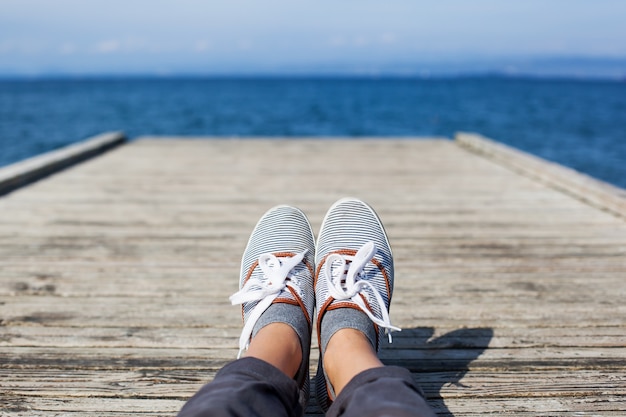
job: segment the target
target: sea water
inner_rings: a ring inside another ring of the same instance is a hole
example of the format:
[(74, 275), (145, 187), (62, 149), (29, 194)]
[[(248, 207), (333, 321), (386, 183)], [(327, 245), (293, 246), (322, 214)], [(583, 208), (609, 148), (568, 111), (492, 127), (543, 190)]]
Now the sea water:
[(105, 131), (122, 130), (131, 138), (146, 135), (245, 137), (299, 137), (432, 136), (452, 138), (456, 131), (476, 132), (622, 187), (626, 189), (626, 83), (619, 81), (539, 79), (490, 77), (460, 77), (437, 79), (405, 78), (170, 78), (0, 80), (0, 166), (67, 145)]

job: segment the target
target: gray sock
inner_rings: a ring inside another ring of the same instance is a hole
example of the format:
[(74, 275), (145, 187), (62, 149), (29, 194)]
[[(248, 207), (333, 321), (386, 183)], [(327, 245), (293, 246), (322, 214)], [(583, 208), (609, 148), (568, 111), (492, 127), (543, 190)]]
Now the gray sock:
[(284, 323), (292, 327), (299, 337), (302, 349), (302, 363), (294, 379), (301, 385), (303, 381), (306, 377), (309, 365), (309, 359), (311, 336), (309, 325), (302, 310), (299, 306), (283, 303), (273, 303), (263, 313), (253, 328), (252, 338), (264, 327), (273, 323)]
[(345, 328), (349, 328), (358, 330), (365, 334), (373, 347), (376, 351), (376, 333), (374, 325), (370, 318), (362, 311), (352, 308), (341, 308), (328, 311), (324, 314), (321, 326), (321, 344), (320, 348), (323, 356), (330, 338), (338, 331)]

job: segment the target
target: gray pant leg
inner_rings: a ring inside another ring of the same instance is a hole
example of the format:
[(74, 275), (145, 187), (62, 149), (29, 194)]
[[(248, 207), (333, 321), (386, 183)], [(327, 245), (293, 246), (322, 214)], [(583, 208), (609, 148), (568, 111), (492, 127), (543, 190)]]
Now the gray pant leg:
[(219, 371), (214, 380), (203, 387), (185, 404), (178, 415), (180, 417), (196, 417), (205, 416), (228, 417), (248, 417), (252, 416), (265, 417), (294, 417), (304, 414), (299, 403), (299, 390), (295, 381), (270, 364), (255, 358), (242, 358), (226, 365)]
[(343, 388), (327, 412), (326, 417), (382, 417), (386, 416), (401, 417), (435, 417), (435, 413), (427, 404), (420, 388), (414, 382), (409, 371), (400, 367), (389, 366), (367, 370), (357, 375)]

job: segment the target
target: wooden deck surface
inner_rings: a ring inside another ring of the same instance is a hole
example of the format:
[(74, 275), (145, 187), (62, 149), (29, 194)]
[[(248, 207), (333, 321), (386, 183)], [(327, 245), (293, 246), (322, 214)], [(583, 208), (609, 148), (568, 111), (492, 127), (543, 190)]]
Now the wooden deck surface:
[[(458, 416), (506, 415), (517, 416), (626, 416), (626, 220), (521, 175), (445, 140), (143, 140), (123, 145), (103, 155), (0, 198), (0, 416), (107, 416), (174, 415), (187, 399), (223, 365), (236, 356), (240, 324), (240, 310), (230, 305), (227, 296), (236, 291), (241, 252), (258, 217), (275, 204), (288, 203), (304, 209), (316, 231), (329, 205), (347, 194), (365, 199), (378, 211), (389, 233), (396, 261), (396, 287), (391, 312), (392, 322), (404, 328), (380, 354), (386, 363), (409, 367), (438, 414)], [(320, 413), (313, 397), (307, 413)], [(316, 369), (317, 352), (312, 353), (311, 369)]]

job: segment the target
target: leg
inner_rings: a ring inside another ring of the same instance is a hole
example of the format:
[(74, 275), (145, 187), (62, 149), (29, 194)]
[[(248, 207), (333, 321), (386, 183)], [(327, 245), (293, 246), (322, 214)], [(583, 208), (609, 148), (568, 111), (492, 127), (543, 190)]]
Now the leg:
[(367, 337), (358, 330), (344, 329), (335, 333), (328, 343), (324, 357), (324, 368), (337, 396), (327, 412), (327, 417), (380, 417), (384, 416), (405, 417), (436, 417), (426, 402), (420, 389), (414, 382), (409, 371), (399, 367), (387, 367), (382, 364)]
[(257, 224), (250, 238), (242, 259), (239, 291), (231, 297), (232, 304), (242, 304), (244, 326), (240, 340), (240, 352), (244, 357), (227, 365), (184, 406), (178, 416), (299, 416), (303, 414), (309, 391), (308, 366), (314, 298), (313, 287), (313, 273), (314, 245), (312, 232), (309, 224), (302, 212), (292, 207), (280, 206), (268, 211)]
[(350, 328), (346, 328), (338, 331), (332, 336), (326, 348), (324, 358), (324, 367), (327, 376), (334, 389), (335, 393), (338, 395), (353, 377), (362, 372), (367, 370), (384, 366), (378, 357), (370, 342), (362, 332)]
[(180, 417), (233, 417), (264, 416), (294, 417), (301, 414), (301, 407), (299, 403), (299, 389), (297, 383), (277, 368), (262, 360), (252, 357), (245, 357), (229, 363), (220, 370), (212, 382), (208, 383), (185, 404), (178, 415)]
[(279, 322), (268, 324), (260, 330), (252, 340), (248, 349), (244, 356), (258, 358), (272, 365), (288, 376), (293, 378), (298, 370), (302, 361), (302, 351), (298, 335), (289, 325)]
[(316, 380), (317, 401), (325, 412), (327, 408), (330, 416), (390, 416), (433, 417), (433, 413), (424, 400), (421, 390), (417, 387), (406, 369), (395, 367), (385, 367), (377, 356), (381, 338), (391, 330), (400, 330), (391, 324), (388, 312), (393, 290), (393, 258), (387, 237), (379, 218), (371, 207), (356, 199), (342, 199), (330, 208), (325, 218), (318, 238), (316, 258), (317, 272), (315, 284), (319, 342), (321, 355)]

